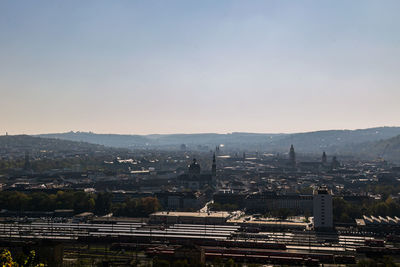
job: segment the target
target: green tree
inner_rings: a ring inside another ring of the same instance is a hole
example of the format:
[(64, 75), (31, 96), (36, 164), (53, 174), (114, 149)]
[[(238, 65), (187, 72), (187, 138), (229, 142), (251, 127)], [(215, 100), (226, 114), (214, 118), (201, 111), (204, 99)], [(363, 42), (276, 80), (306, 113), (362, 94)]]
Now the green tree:
[(13, 259), (10, 251), (6, 249), (4, 249), (0, 254), (0, 266), (7, 267), (42, 267), (46, 266), (42, 263), (38, 263), (38, 262), (35, 251), (34, 250), (30, 251), (29, 255), (23, 258), (21, 263), (19, 264), (15, 261)]
[(10, 251), (6, 250), (3, 250), (0, 255), (0, 265), (4, 267), (16, 267), (19, 265), (15, 262), (14, 262)]
[(99, 193), (97, 196), (95, 203), (95, 213), (99, 215), (104, 215), (110, 213), (111, 209), (111, 205), (112, 203), (111, 198), (112, 200), (112, 195), (109, 193), (105, 192), (103, 193)]
[(160, 210), (161, 206), (157, 198), (151, 197), (145, 197), (140, 200), (140, 204), (139, 208), (143, 214), (144, 215), (148, 215), (157, 211)]

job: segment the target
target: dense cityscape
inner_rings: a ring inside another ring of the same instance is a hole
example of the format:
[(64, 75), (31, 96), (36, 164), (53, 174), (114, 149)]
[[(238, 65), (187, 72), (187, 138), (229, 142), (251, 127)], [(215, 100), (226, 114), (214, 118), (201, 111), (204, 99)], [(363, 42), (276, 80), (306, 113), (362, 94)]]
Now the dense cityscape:
[(29, 257), (29, 251), (36, 250), (35, 259), (50, 266), (123, 266), (206, 265), (222, 266), (271, 264), (284, 265), (357, 264), (394, 264), (400, 259), (400, 167), (381, 158), (373, 160), (357, 160), (349, 156), (330, 155), (323, 151), (317, 155), (297, 151), (294, 143), (283, 153), (237, 150), (221, 144), (197, 146), (177, 145), (175, 150), (147, 149), (123, 149), (88, 143), (28, 136), (0, 136), (1, 146), (0, 236), (2, 245), (20, 258)]
[(295, 1), (273, 0), (67, 0), (0, 0), (0, 267), (266, 267), (281, 266), (400, 267), (400, 33), (400, 0), (339, 0), (331, 1), (299, 0)]

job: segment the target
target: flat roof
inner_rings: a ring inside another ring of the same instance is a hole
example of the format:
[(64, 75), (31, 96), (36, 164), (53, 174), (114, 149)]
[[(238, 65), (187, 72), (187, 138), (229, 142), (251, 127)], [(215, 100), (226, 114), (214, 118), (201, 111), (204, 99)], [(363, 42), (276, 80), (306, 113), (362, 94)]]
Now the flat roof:
[(164, 211), (160, 212), (157, 212), (150, 215), (151, 216), (161, 216), (180, 217), (192, 217), (211, 218), (225, 218), (229, 217), (230, 214), (227, 212), (212, 212), (206, 213), (208, 212), (171, 212)]
[(240, 220), (229, 220), (228, 223), (238, 223), (252, 225), (258, 224), (260, 225), (279, 226), (294, 226), (305, 227), (309, 224), (305, 222), (281, 221), (254, 221), (256, 220), (247, 221), (239, 219)]

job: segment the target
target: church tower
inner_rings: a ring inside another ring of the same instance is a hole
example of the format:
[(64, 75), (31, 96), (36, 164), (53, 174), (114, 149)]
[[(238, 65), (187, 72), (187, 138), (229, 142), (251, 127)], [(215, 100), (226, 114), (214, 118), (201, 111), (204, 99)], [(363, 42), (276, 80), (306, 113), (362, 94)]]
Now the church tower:
[(291, 165), (294, 166), (296, 165), (296, 157), (293, 145), (293, 143), (290, 148), (289, 155), (289, 160)]
[(340, 162), (338, 161), (336, 156), (335, 155), (332, 159), (331, 167), (334, 169), (339, 168), (340, 166)]
[(327, 157), (325, 151), (324, 151), (322, 155), (322, 160), (321, 160), (323, 165), (325, 165), (327, 162)]
[(214, 180), (216, 176), (216, 156), (214, 152), (213, 157), (212, 170), (211, 170), (213, 178)]

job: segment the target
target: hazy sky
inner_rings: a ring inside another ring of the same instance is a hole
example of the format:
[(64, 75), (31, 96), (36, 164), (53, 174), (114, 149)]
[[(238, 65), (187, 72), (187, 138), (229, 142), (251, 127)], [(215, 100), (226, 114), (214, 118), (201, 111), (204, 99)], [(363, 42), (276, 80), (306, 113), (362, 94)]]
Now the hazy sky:
[(174, 133), (247, 131), (252, 132), (293, 132), (325, 129), (362, 128), (387, 125), (400, 125), (400, 1), (358, 1), (352, 0), (336, 1), (250, 1), (189, 1), (150, 0), (74, 1), (26, 1), (2, 0), (0, 4), (0, 134), (60, 132), (74, 130), (108, 133)]

